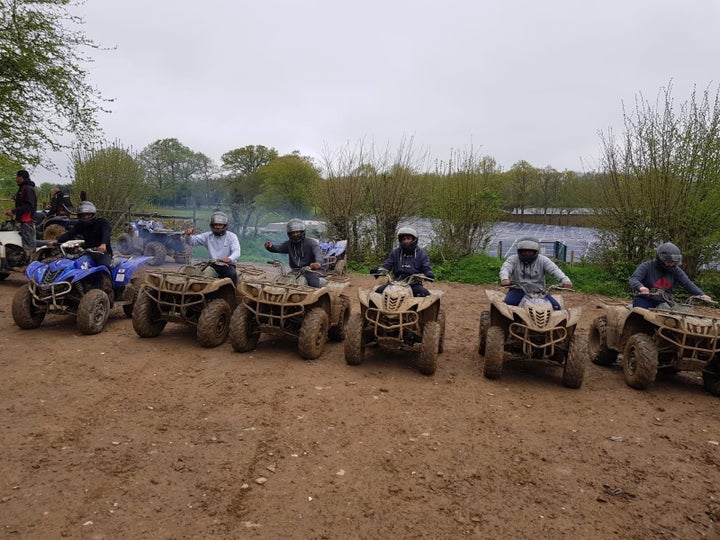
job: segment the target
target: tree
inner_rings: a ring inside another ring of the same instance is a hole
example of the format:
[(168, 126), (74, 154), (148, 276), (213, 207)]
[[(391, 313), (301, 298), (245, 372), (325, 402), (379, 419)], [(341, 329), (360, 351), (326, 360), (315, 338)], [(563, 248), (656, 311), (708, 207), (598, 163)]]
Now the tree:
[(15, 161), (34, 165), (41, 162), (43, 152), (47, 150), (56, 151), (68, 148), (68, 144), (62, 142), (69, 132), (76, 137), (78, 145), (88, 145), (99, 140), (100, 134), (96, 116), (101, 109), (102, 94), (87, 82), (88, 74), (82, 65), (90, 60), (82, 54), (81, 50), (99, 48), (83, 32), (75, 29), (84, 21), (68, 12), (67, 6), (80, 4), (71, 0), (45, 0), (41, 2), (26, 0), (3, 0), (0, 4), (0, 93), (0, 154), (5, 154)]
[(212, 161), (202, 153), (197, 153), (181, 143), (175, 138), (170, 138), (155, 141), (142, 150), (139, 156), (140, 161), (146, 172), (146, 183), (153, 188), (152, 201), (158, 204), (186, 205), (191, 197), (195, 183), (205, 181), (208, 170), (212, 169)]
[(526, 161), (522, 160), (513, 165), (505, 175), (507, 180), (507, 199), (509, 210), (516, 210), (520, 214), (524, 214), (530, 203), (532, 194), (537, 187), (538, 177), (538, 171)]
[(129, 151), (116, 144), (112, 146), (93, 150), (76, 150), (72, 155), (75, 180), (73, 186), (74, 192), (86, 191), (88, 200), (94, 203), (100, 212), (105, 213), (107, 217), (114, 218), (126, 211), (129, 207), (142, 208), (148, 201), (149, 192), (143, 180), (144, 174), (142, 166)]
[[(262, 180), (258, 173), (259, 169), (278, 157), (278, 150), (260, 145), (250, 145), (235, 149), (225, 153), (221, 156), (222, 168), (229, 173), (224, 179), (230, 194), (231, 211), (235, 222), (242, 223), (242, 233), (244, 236), (249, 229), (250, 222), (257, 210), (257, 198), (261, 191)], [(244, 220), (240, 217), (244, 213)]]
[(500, 191), (500, 171), (494, 159), (487, 156), (479, 158), (473, 151), (462, 154), (453, 151), (448, 162), (447, 169), (436, 177), (430, 188), (432, 195), (430, 199), (430, 215), (438, 220), (434, 227), (436, 235), (433, 244), (448, 258), (462, 257), (478, 252), (483, 253), (488, 242), (492, 224), (499, 217), (501, 200)]
[(318, 171), (309, 158), (294, 153), (280, 157), (259, 168), (257, 172), (261, 181), (262, 191), (258, 199), (265, 205), (280, 212), (298, 217), (308, 216), (312, 205), (312, 195), (320, 176)]
[(629, 114), (623, 110), (624, 132), (618, 142), (612, 132), (602, 135), (603, 152), (602, 157), (603, 174), (597, 179), (602, 200), (597, 215), (597, 226), (611, 233), (614, 244), (604, 247), (618, 250), (628, 260), (639, 263), (656, 244), (667, 241), (677, 244), (683, 252), (683, 265), (690, 276), (694, 275), (701, 265), (714, 259), (720, 245), (720, 215), (717, 211), (720, 200), (720, 103), (718, 90), (712, 97), (708, 88), (700, 97), (694, 88), (688, 101), (676, 108), (672, 97), (672, 86), (660, 90), (654, 107), (640, 95), (636, 98), (634, 114)]

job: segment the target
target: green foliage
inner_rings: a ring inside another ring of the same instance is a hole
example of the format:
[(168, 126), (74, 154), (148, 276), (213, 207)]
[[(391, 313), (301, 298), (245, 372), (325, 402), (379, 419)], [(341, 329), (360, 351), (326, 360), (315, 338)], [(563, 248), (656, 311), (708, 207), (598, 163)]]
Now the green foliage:
[(89, 84), (87, 71), (82, 67), (89, 59), (80, 52), (84, 49), (94, 49), (98, 46), (76, 28), (84, 21), (68, 12), (67, 6), (80, 4), (71, 0), (3, 0), (0, 4), (0, 117), (0, 154), (5, 154), (13, 161), (35, 165), (39, 163), (44, 150), (57, 151), (68, 147), (61, 140), (71, 133), (77, 138), (78, 144), (86, 145), (98, 140), (100, 131), (95, 117), (101, 109), (98, 102), (102, 100), (99, 91)]
[(140, 164), (131, 154), (129, 150), (114, 145), (109, 147), (93, 150), (77, 150), (72, 154), (75, 177), (73, 187), (75, 192), (85, 191), (89, 200), (95, 204), (99, 211), (111, 219), (115, 219), (130, 207), (137, 210), (142, 208), (147, 203), (149, 194), (146, 186), (143, 181), (143, 170)]
[(284, 214), (299, 217), (307, 216), (312, 205), (311, 197), (320, 178), (319, 172), (309, 159), (295, 154), (290, 154), (273, 160), (258, 169), (257, 173), (261, 179), (262, 193), (260, 197), (261, 202), (270, 209), (276, 210)]
[(637, 97), (634, 114), (624, 113), (625, 130), (619, 141), (610, 133), (603, 137), (603, 174), (598, 177), (599, 192), (602, 198), (597, 217), (597, 227), (609, 232), (604, 248), (621, 250), (627, 260), (639, 264), (647, 249), (665, 241), (673, 241), (683, 251), (684, 267), (689, 275), (694, 275), (702, 264), (712, 259), (720, 246), (720, 214), (717, 210), (720, 198), (720, 91), (713, 98), (707, 90), (699, 98), (693, 90), (690, 100), (679, 107), (674, 106), (671, 94), (672, 88), (669, 84), (659, 95), (656, 105), (649, 104), (642, 96)]
[(209, 178), (213, 173), (212, 161), (202, 153), (195, 152), (181, 143), (175, 137), (156, 141), (147, 146), (139, 155), (139, 160), (145, 170), (145, 181), (152, 189), (151, 193), (152, 201), (157, 204), (180, 204), (187, 205), (198, 191), (194, 188), (199, 184), (205, 187)]

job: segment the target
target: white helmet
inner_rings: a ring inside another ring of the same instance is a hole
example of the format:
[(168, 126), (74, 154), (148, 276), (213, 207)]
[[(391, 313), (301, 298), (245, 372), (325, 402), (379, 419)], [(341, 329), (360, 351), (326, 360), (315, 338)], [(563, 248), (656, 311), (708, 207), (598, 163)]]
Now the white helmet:
[[(77, 209), (77, 214), (81, 221), (91, 221), (95, 218), (97, 211), (96, 206), (92, 202), (88, 201), (82, 201), (79, 205)], [(81, 215), (90, 214), (90, 217), (86, 219), (82, 219)]]
[[(213, 234), (217, 236), (221, 236), (226, 233), (229, 221), (227, 216), (224, 212), (220, 211), (216, 211), (211, 215), (210, 224)], [(217, 229), (213, 228), (213, 225), (223, 225), (223, 229)]]
[[(406, 253), (409, 254), (413, 253), (417, 246), (418, 242), (418, 234), (415, 228), (404, 226), (399, 229), (397, 235), (401, 250)], [(412, 242), (403, 243), (401, 238), (408, 236), (413, 238)]]
[[(540, 251), (540, 244), (538, 240), (530, 237), (526, 237), (518, 240), (516, 247), (520, 261), (524, 263), (530, 263), (534, 261), (537, 257)], [(529, 255), (524, 254), (520, 254), (520, 251), (532, 251), (533, 253)]]

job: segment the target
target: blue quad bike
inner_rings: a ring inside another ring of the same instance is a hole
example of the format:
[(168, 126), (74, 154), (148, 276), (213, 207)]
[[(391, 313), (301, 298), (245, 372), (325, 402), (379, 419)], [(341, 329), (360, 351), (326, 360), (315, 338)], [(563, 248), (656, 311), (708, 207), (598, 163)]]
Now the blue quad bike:
[[(87, 255), (93, 251), (83, 249), (84, 240), (69, 240), (57, 248), (43, 247), (39, 251), (49, 250), (28, 266), (25, 272), (29, 282), (15, 294), (12, 305), (12, 315), (15, 322), (21, 329), (33, 329), (39, 326), (47, 314), (75, 315), (77, 328), (84, 334), (90, 335), (100, 333), (104, 328), (113, 306), (121, 305), (126, 316), (130, 318), (138, 289), (137, 279), (134, 275), (138, 268), (149, 261), (151, 257), (114, 258), (110, 268), (97, 264)], [(53, 258), (51, 250), (60, 251)]]

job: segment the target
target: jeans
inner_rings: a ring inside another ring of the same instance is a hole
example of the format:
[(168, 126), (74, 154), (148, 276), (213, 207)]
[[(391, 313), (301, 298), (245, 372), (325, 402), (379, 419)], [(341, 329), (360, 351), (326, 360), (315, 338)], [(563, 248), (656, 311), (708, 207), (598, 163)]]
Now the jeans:
[[(506, 295), (504, 302), (509, 305), (518, 306), (522, 300), (526, 293), (523, 290), (515, 288), (516, 289), (510, 289)], [(551, 303), (554, 310), (560, 310), (561, 308), (558, 302), (549, 294), (544, 297)]]

